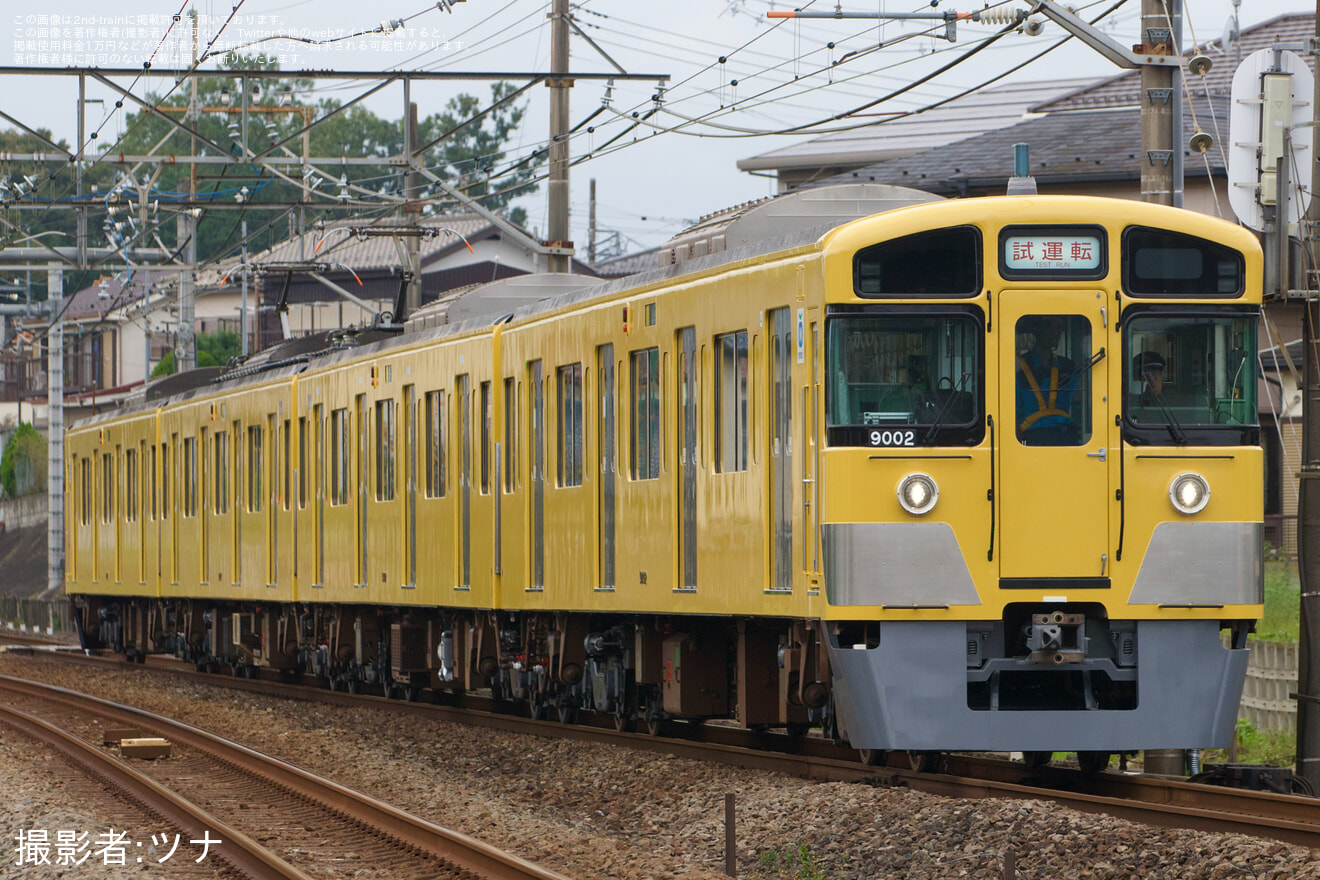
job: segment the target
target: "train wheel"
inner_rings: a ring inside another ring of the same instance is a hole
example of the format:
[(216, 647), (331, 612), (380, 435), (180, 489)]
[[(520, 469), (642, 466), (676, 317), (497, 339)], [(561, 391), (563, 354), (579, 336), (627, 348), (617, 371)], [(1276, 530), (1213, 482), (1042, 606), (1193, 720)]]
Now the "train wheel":
[(934, 772), (938, 769), (941, 753), (937, 751), (907, 750), (907, 755), (910, 768), (917, 772)]
[(652, 736), (665, 736), (669, 734), (669, 717), (653, 703), (646, 708), (644, 717), (647, 733)]
[(868, 766), (885, 766), (887, 762), (888, 752), (882, 749), (860, 749), (859, 753), (862, 763)]
[(621, 710), (613, 715), (614, 725), (617, 732), (631, 732), (635, 731), (637, 724), (637, 720), (634, 714), (630, 711)]
[(362, 687), (361, 682), (356, 679), (349, 679), (346, 684), (346, 689), (348, 693), (356, 695), (361, 693)]
[(1078, 764), (1083, 773), (1094, 774), (1102, 772), (1107, 768), (1112, 754), (1106, 751), (1078, 751), (1077, 756)]
[(1023, 759), (1026, 766), (1031, 769), (1038, 769), (1049, 764), (1052, 758), (1052, 752), (1048, 751), (1023, 751)]
[(561, 703), (558, 707), (558, 717), (561, 724), (577, 724), (579, 716), (579, 707), (574, 703)]
[(550, 704), (543, 695), (534, 693), (529, 696), (528, 704), (529, 710), (529, 714), (532, 720), (543, 721), (547, 719), (549, 714)]
[(406, 702), (420, 702), (423, 689), (419, 686), (408, 685), (404, 687), (404, 697)]

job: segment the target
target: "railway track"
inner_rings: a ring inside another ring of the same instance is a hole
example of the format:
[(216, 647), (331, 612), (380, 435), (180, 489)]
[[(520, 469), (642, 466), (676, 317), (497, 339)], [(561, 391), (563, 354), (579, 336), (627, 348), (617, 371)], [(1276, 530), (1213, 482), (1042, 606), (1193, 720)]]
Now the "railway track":
[[(147, 666), (206, 682), (267, 695), (394, 712), (505, 730), (615, 745), (819, 780), (891, 785), (955, 798), (1007, 798), (1049, 800), (1086, 812), (1102, 813), (1152, 825), (1248, 835), (1311, 847), (1320, 847), (1320, 799), (1246, 791), (1147, 776), (1111, 772), (1088, 774), (1058, 765), (1029, 770), (1022, 763), (976, 756), (942, 755), (936, 773), (910, 770), (908, 755), (891, 755), (889, 766), (869, 766), (858, 760), (857, 753), (817, 737), (793, 737), (713, 725), (676, 725), (677, 736), (661, 737), (616, 731), (608, 718), (598, 723), (565, 725), (488, 711), (490, 702), (468, 694), (466, 707), (389, 700), (378, 696), (345, 694), (318, 687), (195, 673), (191, 666), (163, 657), (150, 657)], [(123, 660), (70, 653), (58, 656), (71, 662), (119, 664)]]
[[(225, 842), (217, 848), (239, 873), (254, 878), (366, 877), (415, 878), (471, 877), (495, 880), (563, 880), (559, 876), (481, 842), (406, 813), (370, 797), (201, 730), (163, 717), (65, 689), (0, 675), (0, 693), (8, 705), (0, 719), (60, 749), (96, 775), (105, 775), (134, 798), (198, 838), (207, 831)], [(106, 722), (168, 739), (175, 751), (170, 759), (142, 764), (141, 773), (67, 730), (90, 731), (94, 739)]]

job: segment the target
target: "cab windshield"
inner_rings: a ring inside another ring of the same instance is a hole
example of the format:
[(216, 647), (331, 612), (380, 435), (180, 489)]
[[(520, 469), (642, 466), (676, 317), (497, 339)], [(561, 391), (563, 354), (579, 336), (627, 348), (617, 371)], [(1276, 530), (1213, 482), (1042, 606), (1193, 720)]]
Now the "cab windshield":
[(1240, 436), (1257, 425), (1256, 316), (1243, 314), (1179, 315), (1144, 314), (1125, 320), (1125, 353), (1124, 420), (1130, 442), (1175, 445), (1204, 443), (1214, 445), (1251, 441)]
[[(832, 316), (827, 323), (828, 382), (826, 397), (826, 414), (830, 445), (960, 445), (977, 443), (982, 435), (983, 379), (981, 339), (985, 336), (979, 313), (921, 313), (849, 314)], [(896, 434), (893, 428), (909, 428)]]

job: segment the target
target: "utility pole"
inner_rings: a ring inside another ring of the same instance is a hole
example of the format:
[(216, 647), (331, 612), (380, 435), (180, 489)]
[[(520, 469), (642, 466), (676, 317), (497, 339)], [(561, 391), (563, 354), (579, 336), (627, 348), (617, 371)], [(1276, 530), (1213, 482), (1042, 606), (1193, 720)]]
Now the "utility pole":
[[(175, 372), (185, 372), (196, 368), (196, 354), (194, 332), (194, 294), (196, 255), (196, 219), (191, 208), (187, 208), (178, 215), (176, 222), (176, 234), (179, 242), (183, 247), (183, 258), (186, 264), (179, 277), (179, 318), (175, 349)], [(192, 25), (192, 70), (196, 69), (198, 61), (198, 16), (194, 9), (191, 13)], [(190, 202), (195, 204), (197, 192), (197, 163), (190, 164)], [(197, 100), (198, 81), (194, 76), (191, 81), (191, 97), (190, 114), (196, 114), (198, 109)], [(191, 139), (190, 155), (196, 157), (196, 137)]]
[(64, 579), (64, 463), (63, 449), (64, 429), (63, 411), (64, 359), (63, 332), (61, 315), (63, 294), (61, 264), (53, 262), (48, 267), (48, 307), (50, 311), (50, 324), (47, 338), (48, 354), (48, 585), (45, 596), (53, 596), (62, 588)]
[(249, 278), (247, 237), (248, 238), (247, 222), (244, 218), (241, 222), (242, 253), (241, 257), (242, 271), (240, 317), (241, 355), (246, 358), (249, 353), (248, 304)]
[[(419, 227), (422, 214), (420, 176), (415, 168), (421, 157), (413, 155), (418, 145), (418, 105), (410, 100), (410, 96), (405, 94), (407, 115), (406, 119), (404, 153), (408, 163), (405, 175), (405, 204), (403, 210), (403, 225)], [(409, 274), (405, 298), (405, 315), (412, 315), (421, 307), (422, 287), (420, 250), (421, 240), (420, 235), (407, 235), (404, 240), (407, 262), (406, 270)], [(404, 316), (395, 315), (394, 322), (400, 323)], [(405, 93), (409, 91), (409, 84), (405, 78)]]
[[(1302, 458), (1298, 502), (1298, 547), (1300, 584), (1299, 669), (1297, 715), (1297, 750), (1296, 773), (1320, 791), (1320, 701), (1317, 694), (1320, 689), (1320, 356), (1317, 352), (1320, 336), (1317, 325), (1317, 303), (1310, 291), (1320, 256), (1320, 243), (1317, 239), (1316, 224), (1320, 222), (1320, 199), (1311, 198), (1303, 236), (1311, 272), (1303, 274), (1303, 286), (1309, 292), (1304, 299), (1303, 348)], [(1313, 194), (1320, 185), (1320, 166), (1312, 161), (1310, 183)], [(1320, 99), (1320, 77), (1316, 77), (1313, 114), (1320, 112), (1315, 102)], [(1316, 1), (1315, 34), (1320, 39), (1320, 0)], [(1284, 215), (1278, 222), (1286, 241), (1288, 216)]]
[(571, 273), (572, 246), (570, 228), (569, 134), (570, 130), (569, 103), (569, 90), (574, 82), (567, 77), (569, 70), (569, 51), (570, 17), (569, 0), (552, 0), (551, 53), (551, 73), (553, 78), (547, 82), (551, 90), (548, 198), (548, 240), (545, 244), (554, 250), (547, 255), (547, 270), (554, 273)]
[[(1181, 118), (1181, 97), (1176, 87), (1174, 67), (1143, 66), (1141, 70), (1141, 157), (1141, 194), (1144, 201), (1158, 204), (1173, 205), (1181, 201), (1181, 187), (1179, 179), (1178, 198), (1175, 202), (1175, 155), (1181, 158), (1181, 143), (1175, 142), (1172, 124)], [(1181, 0), (1142, 0), (1142, 35), (1145, 54), (1170, 55), (1178, 51), (1174, 44), (1175, 36), (1169, 26), (1173, 11), (1165, 6), (1180, 5)], [(1176, 19), (1181, 22), (1180, 10)]]
[(588, 262), (593, 265), (596, 261), (597, 216), (596, 183), (596, 179), (591, 177), (589, 187), (589, 214), (588, 237)]

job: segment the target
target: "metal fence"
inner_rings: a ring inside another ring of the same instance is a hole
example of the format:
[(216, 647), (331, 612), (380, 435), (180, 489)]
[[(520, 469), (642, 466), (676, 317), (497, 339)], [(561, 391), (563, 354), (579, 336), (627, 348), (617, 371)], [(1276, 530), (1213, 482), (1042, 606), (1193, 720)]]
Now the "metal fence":
[(0, 597), (0, 626), (20, 631), (33, 632), (49, 635), (74, 633), (71, 608), (69, 599), (43, 600)]

